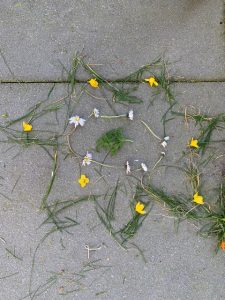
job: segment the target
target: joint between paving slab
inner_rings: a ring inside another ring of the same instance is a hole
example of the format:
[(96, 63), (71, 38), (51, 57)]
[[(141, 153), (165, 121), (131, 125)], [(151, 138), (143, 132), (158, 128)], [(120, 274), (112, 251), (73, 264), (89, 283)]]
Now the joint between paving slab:
[[(0, 84), (70, 84), (70, 81), (66, 80), (0, 80)], [(192, 84), (205, 83), (225, 83), (225, 78), (217, 79), (187, 79), (183, 78), (181, 79), (169, 79), (170, 84), (171, 83), (188, 83)], [(141, 81), (132, 81), (114, 80), (110, 80), (106, 79), (107, 82), (117, 84), (115, 83), (122, 84), (120, 83), (127, 84), (135, 84), (144, 83)], [(78, 84), (84, 84), (88, 82), (85, 80), (76, 80), (77, 85)]]

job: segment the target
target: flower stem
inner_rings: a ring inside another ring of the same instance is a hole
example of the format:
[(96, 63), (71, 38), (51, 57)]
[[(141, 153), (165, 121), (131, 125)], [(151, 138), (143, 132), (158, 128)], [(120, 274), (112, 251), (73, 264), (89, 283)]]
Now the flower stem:
[(104, 167), (113, 168), (121, 168), (118, 166), (104, 164), (94, 160), (91, 160), (91, 162), (95, 163)]
[(150, 132), (154, 137), (161, 141), (162, 139), (155, 134), (152, 130), (145, 122), (141, 120), (141, 123), (145, 125), (145, 126)]
[(102, 118), (107, 119), (111, 119), (125, 117), (128, 115), (118, 115), (110, 116), (104, 115), (99, 117), (101, 117)]
[(122, 140), (125, 142), (129, 142), (133, 143), (135, 141), (127, 139), (126, 139)]
[(153, 171), (155, 169), (160, 162), (160, 161), (165, 157), (161, 155), (160, 157), (155, 164), (152, 169)]

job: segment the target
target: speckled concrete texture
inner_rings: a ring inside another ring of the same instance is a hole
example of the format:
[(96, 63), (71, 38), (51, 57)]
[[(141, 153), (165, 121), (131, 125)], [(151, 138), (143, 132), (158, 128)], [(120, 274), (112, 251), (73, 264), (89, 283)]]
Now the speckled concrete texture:
[[(64, 215), (74, 218), (80, 223), (69, 230), (69, 233), (56, 233), (51, 235), (41, 244), (36, 253), (31, 288), (32, 292), (37, 290), (34, 299), (77, 299), (224, 299), (224, 253), (215, 254), (215, 240), (202, 238), (196, 234), (197, 230), (193, 225), (185, 222), (181, 223), (177, 232), (173, 217), (168, 215), (165, 210), (155, 205), (133, 242), (144, 251), (145, 263), (137, 249), (133, 245), (128, 252), (122, 249), (110, 236), (98, 219), (92, 202), (85, 202), (66, 211)], [(1, 230), (1, 277), (12, 275), (1, 280), (1, 299), (21, 299), (28, 295), (32, 264), (35, 250), (43, 237), (49, 232), (50, 226), (40, 226), (45, 216), (39, 209), (41, 200), (51, 175), (52, 162), (44, 150), (34, 146), (22, 150), (20, 146), (12, 148), (7, 144), (1, 144), (1, 210), (0, 214)], [(144, 119), (160, 137), (163, 133), (160, 118), (169, 105), (161, 100), (156, 101), (152, 107), (147, 100), (142, 105), (133, 105), (135, 121), (120, 120), (116, 125), (124, 127), (126, 136), (134, 140), (133, 146), (125, 145), (118, 157), (107, 159), (107, 163), (121, 166), (127, 160), (137, 159), (146, 163), (150, 169), (157, 159), (160, 148), (158, 143), (139, 122)], [(125, 171), (104, 169), (103, 172), (105, 181), (99, 180), (99, 176), (94, 170), (96, 166), (85, 167), (84, 172), (92, 179), (91, 183), (85, 190), (81, 190), (76, 182), (79, 175), (79, 170), (76, 160), (72, 159), (63, 160), (64, 155), (60, 155), (60, 161), (56, 179), (50, 199), (67, 200), (81, 194), (101, 193), (114, 184), (119, 175), (126, 187), (133, 186), (129, 176), (124, 176)], [(28, 107), (46, 98), (52, 84), (1, 84), (1, 113), (7, 112), (12, 119), (26, 112)], [(177, 109), (189, 105), (194, 105), (213, 114), (223, 109), (223, 96), (225, 92), (225, 85), (220, 83), (202, 84), (176, 84), (173, 89), (179, 103)], [(164, 164), (175, 164), (190, 137), (196, 129), (192, 127), (187, 129), (183, 119), (177, 119), (167, 125), (167, 132), (171, 138)], [(115, 126), (115, 122), (97, 119), (90, 119), (84, 128), (80, 128), (71, 140), (77, 151), (81, 153), (93, 149), (97, 137), (108, 128)], [(154, 175), (154, 183), (172, 193), (188, 194), (185, 184), (186, 180), (181, 172), (160, 168)], [(86, 118), (90, 114), (94, 107), (98, 107), (104, 115), (112, 113), (107, 105), (85, 94), (74, 111)], [(118, 196), (116, 206), (116, 222), (122, 226), (128, 218), (129, 199), (132, 195), (132, 189), (125, 194), (121, 191)], [(57, 125), (54, 112), (33, 122), (36, 130), (47, 128), (58, 130), (62, 127), (66, 113), (63, 109), (58, 116), (59, 122)], [(216, 181), (221, 173), (221, 166), (218, 162), (213, 171), (216, 179), (211, 181), (211, 172), (204, 176), (205, 185), (204, 191), (207, 195), (214, 187)], [(66, 91), (66, 85), (58, 84), (55, 88), (48, 101), (51, 102), (61, 98)], [(89, 261), (93, 261), (97, 266), (95, 270), (90, 271), (77, 283), (78, 277), (76, 276)], [(137, 94), (144, 99), (148, 99), (152, 90), (145, 85), (141, 85)], [(99, 249), (91, 253), (88, 260), (85, 245)], [(119, 113), (124, 114), (128, 108), (118, 104), (116, 108)], [(104, 154), (94, 152), (95, 159), (102, 161)], [(13, 258), (6, 249), (13, 250), (20, 259)], [(223, 148), (217, 148), (218, 155), (223, 153)], [(53, 285), (45, 291), (47, 282)], [(61, 296), (62, 291), (69, 292), (66, 296)], [(8, 195), (8, 200), (2, 195)]]
[[(179, 77), (195, 79), (203, 79), (224, 78), (224, 5), (222, 0), (160, 0), (156, 1), (148, 0), (131, 1), (127, 0), (100, 0), (94, 2), (90, 0), (77, 1), (31, 0), (9, 0), (1, 2), (0, 21), (1, 52), (4, 57), (0, 57), (0, 80), (57, 80), (61, 79), (62, 63), (65, 67), (70, 68), (71, 61), (77, 51), (84, 53), (90, 63), (101, 64), (101, 72), (109, 79), (125, 75), (141, 65), (146, 64), (162, 54), (173, 63), (173, 74)], [(8, 68), (3, 61), (7, 60)]]
[[(42, 224), (47, 216), (40, 209), (40, 204), (50, 181), (53, 163), (46, 150), (39, 146), (32, 145), (28, 147), (6, 141), (6, 135), (0, 129), (0, 258), (0, 300), (38, 299), (43, 300), (103, 299), (184, 300), (221, 300), (225, 298), (225, 265), (223, 252), (215, 253), (216, 239), (204, 238), (198, 234), (199, 225), (181, 221), (178, 228), (175, 219), (162, 206), (152, 202), (152, 209), (126, 252), (110, 235), (97, 217), (94, 200), (83, 202), (64, 211), (59, 216), (65, 221), (73, 217), (79, 224), (66, 231), (49, 234), (53, 224)], [(45, 0), (1, 0), (0, 19), (0, 34), (1, 38), (0, 55), (0, 124), (19, 117), (40, 101), (47, 105), (63, 98), (68, 93), (67, 71), (76, 52), (82, 53), (87, 61), (109, 80), (126, 75), (163, 54), (169, 62), (169, 75), (187, 82), (172, 84), (173, 91), (177, 102), (174, 111), (194, 106), (204, 113), (217, 114), (224, 111), (225, 84), (224, 79), (224, 0), (138, 0), (61, 1)], [(146, 84), (141, 84), (135, 93), (143, 99), (143, 104), (126, 105), (114, 104), (117, 114), (126, 114), (130, 108), (134, 110), (134, 122), (127, 119), (111, 120), (88, 118), (95, 107), (104, 115), (114, 114), (104, 99), (111, 101), (111, 96), (107, 91), (103, 96), (100, 90), (88, 90), (97, 97), (92, 97), (83, 90), (84, 82), (77, 84), (76, 94), (71, 99), (69, 111), (66, 105), (56, 113), (52, 112), (33, 121), (34, 131), (37, 137), (51, 137), (53, 132), (64, 134), (65, 120), (74, 113), (88, 120), (83, 128), (79, 128), (71, 136), (71, 146), (82, 155), (92, 151), (95, 161), (103, 161), (106, 152), (95, 152), (96, 139), (107, 130), (121, 126), (127, 139), (133, 140), (133, 143), (125, 143), (118, 156), (112, 157), (108, 156), (105, 162), (118, 168), (103, 168), (99, 175), (99, 165), (93, 163), (81, 169), (90, 179), (90, 184), (82, 190), (77, 181), (80, 175), (80, 166), (75, 158), (67, 157), (67, 148), (61, 144), (59, 149), (57, 175), (48, 201), (65, 201), (82, 195), (103, 194), (120, 179), (121, 187), (116, 200), (115, 215), (115, 226), (122, 227), (130, 218), (130, 201), (133, 197), (135, 186), (133, 178), (125, 174), (124, 164), (128, 159), (133, 169), (139, 169), (142, 161), (151, 169), (157, 161), (162, 150), (159, 142), (147, 130), (140, 121), (145, 121), (157, 135), (163, 138), (162, 116), (170, 106), (160, 97), (156, 97), (152, 105), (154, 91)], [(189, 139), (197, 133), (197, 127), (190, 123), (188, 127), (183, 118), (178, 117), (166, 124), (166, 134), (170, 136), (166, 154), (162, 162), (163, 166), (155, 170), (152, 175), (153, 184), (171, 194), (192, 196), (183, 172), (166, 166), (178, 164)], [(210, 145), (210, 149), (219, 159), (208, 164), (204, 171), (202, 191), (206, 201), (212, 201), (217, 186), (222, 182), (224, 147), (221, 143)], [(87, 80), (87, 73), (81, 71), (77, 74), (80, 80)], [(217, 130), (213, 138), (223, 139), (222, 131)], [(12, 129), (22, 131), (21, 123), (17, 122)], [(87, 246), (94, 249), (88, 258)], [(66, 142), (65, 134), (59, 141)], [(100, 202), (104, 207), (105, 203), (101, 198)], [(54, 85), (50, 97), (47, 96)]]

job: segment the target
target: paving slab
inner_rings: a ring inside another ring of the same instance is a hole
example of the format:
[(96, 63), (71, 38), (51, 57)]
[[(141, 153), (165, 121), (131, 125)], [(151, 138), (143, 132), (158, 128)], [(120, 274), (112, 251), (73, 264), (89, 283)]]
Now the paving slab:
[[(1, 49), (0, 64), (0, 80), (26, 80), (31, 81), (62, 80), (62, 63), (66, 68), (70, 68), (72, 59), (77, 51), (86, 55), (87, 62), (94, 64), (100, 64), (97, 69), (109, 79), (115, 78), (126, 75), (142, 65), (150, 62), (163, 54), (172, 63), (171, 74), (179, 78), (184, 77), (188, 79), (224, 79), (224, 3), (220, 0), (172, 0), (168, 1), (162, 0), (154, 1), (150, 0), (132, 1), (128, 0), (98, 1), (85, 0), (81, 1), (11, 0), (1, 3), (0, 20)], [(85, 74), (80, 74), (81, 79), (86, 78)]]
[[(52, 161), (42, 147), (32, 146), (27, 148), (1, 143), (0, 148), (1, 153), (0, 220), (1, 291), (0, 298), (5, 300), (20, 299), (28, 295), (29, 289), (36, 292), (34, 299), (69, 299), (171, 299), (191, 300), (196, 299), (224, 299), (224, 280), (225, 272), (224, 253), (220, 252), (216, 255), (214, 251), (216, 241), (212, 239), (205, 239), (196, 234), (197, 229), (190, 223), (182, 222), (177, 231), (172, 217), (161, 207), (154, 205), (153, 209), (133, 241), (143, 252), (147, 262), (145, 263), (136, 247), (131, 244), (129, 252), (122, 249), (112, 238), (98, 219), (93, 202), (84, 202), (77, 206), (69, 209), (64, 216), (74, 218), (80, 223), (67, 232), (50, 234), (41, 244), (41, 240), (49, 231), (51, 226), (40, 226), (45, 218), (45, 214), (39, 210), (40, 203), (49, 182), (52, 170)], [(143, 160), (150, 169), (154, 166), (161, 148), (158, 143), (141, 124), (140, 120), (145, 120), (159, 136), (163, 136), (163, 129), (160, 116), (168, 109), (168, 105), (164, 100), (156, 99), (153, 105), (149, 105), (152, 95), (151, 89), (146, 85), (141, 85), (136, 93), (144, 99), (144, 104), (129, 106), (115, 105), (117, 112), (123, 114), (133, 107), (135, 116), (133, 122), (125, 119), (116, 121), (89, 118), (84, 128), (80, 128), (71, 137), (71, 144), (77, 152), (85, 154), (86, 150), (92, 151), (96, 160), (103, 161), (104, 153), (98, 153), (93, 150), (97, 138), (108, 129), (123, 126), (127, 138), (134, 140), (133, 144), (126, 143), (117, 158), (108, 157), (105, 163), (122, 166), (128, 159), (134, 168), (138, 168)], [(99, 194), (115, 184), (119, 175), (128, 192), (120, 191), (116, 202), (116, 222), (121, 226), (129, 219), (129, 199), (133, 196), (132, 179), (125, 175), (125, 169), (103, 168), (104, 181), (95, 171), (96, 164), (81, 169), (92, 180), (86, 189), (81, 190), (77, 182), (80, 172), (77, 161), (73, 158), (64, 159), (66, 152), (65, 148), (61, 148), (56, 180), (48, 201), (73, 199), (76, 195)], [(52, 84), (2, 84), (0, 88), (1, 96), (0, 115), (8, 113), (10, 119), (14, 119), (27, 112), (28, 108), (40, 101), (46, 100), (46, 104), (62, 98), (67, 93), (67, 85), (57, 84), (47, 101)], [(203, 112), (218, 113), (224, 110), (223, 103), (225, 91), (225, 84), (213, 83), (194, 84), (174, 84), (174, 92), (179, 103), (177, 109), (192, 105), (197, 107)], [(197, 132), (194, 126), (187, 128), (183, 119), (177, 119), (168, 123), (167, 134), (171, 137), (164, 164), (175, 164), (181, 156), (189, 138)], [(171, 193), (182, 195), (190, 192), (186, 187), (186, 180), (181, 172), (160, 167), (153, 175), (153, 183)], [(97, 106), (102, 114), (113, 114), (105, 101), (83, 94), (80, 99), (73, 97), (71, 114), (77, 113), (86, 119)], [(66, 105), (58, 114), (51, 113), (36, 120), (33, 124), (37, 135), (41, 137), (47, 134), (44, 130), (62, 131), (67, 113)], [(214, 187), (221, 181), (222, 161), (217, 161), (204, 176), (204, 191), (207, 200)], [(86, 272), (78, 282), (77, 274), (83, 269), (84, 265), (94, 261), (94, 270)], [(100, 249), (91, 252), (89, 260), (85, 245)], [(218, 156), (224, 153), (223, 145), (217, 148)], [(12, 128), (21, 130), (20, 122)], [(18, 258), (13, 257), (9, 252), (13, 252)], [(1, 122), (8, 120), (1, 117)], [(1, 140), (5, 138), (1, 132)], [(33, 272), (30, 271), (34, 262)], [(76, 92), (79, 94), (79, 85)], [(37, 251), (34, 260), (35, 248)], [(46, 283), (53, 286), (45, 286)]]

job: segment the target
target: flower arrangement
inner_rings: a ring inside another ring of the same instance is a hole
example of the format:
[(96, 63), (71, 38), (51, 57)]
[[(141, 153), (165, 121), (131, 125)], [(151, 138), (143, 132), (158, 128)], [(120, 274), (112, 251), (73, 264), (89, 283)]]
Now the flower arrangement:
[[(175, 99), (164, 59), (158, 59), (126, 77), (110, 82), (96, 71), (80, 57), (76, 56), (74, 60), (74, 66), (69, 73), (68, 80), (70, 91), (70, 95), (74, 94), (76, 83), (76, 68), (81, 67), (88, 73), (88, 79), (84, 84), (83, 91), (87, 92), (91, 97), (96, 98), (95, 92), (106, 90), (112, 95), (111, 103), (106, 102), (111, 108), (116, 103), (122, 104), (126, 108), (125, 112), (117, 113), (110, 115), (104, 115), (98, 106), (91, 110), (88, 114), (81, 117), (77, 114), (76, 107), (71, 111), (65, 121), (65, 133), (49, 133), (37, 134), (38, 125), (33, 122), (51, 112), (56, 112), (65, 106), (66, 97), (49, 104), (39, 102), (24, 115), (12, 120), (8, 120), (0, 126), (0, 130), (7, 136), (8, 142), (18, 144), (24, 147), (38, 146), (45, 150), (53, 161), (53, 167), (49, 183), (41, 203), (41, 208), (47, 215), (45, 223), (53, 223), (53, 230), (64, 230), (78, 224), (72, 220), (68, 218), (62, 222), (60, 218), (62, 212), (84, 201), (92, 201), (95, 206), (96, 215), (111, 235), (122, 247), (128, 248), (129, 240), (135, 236), (146, 218), (150, 215), (152, 204), (158, 202), (176, 217), (178, 221), (186, 219), (203, 224), (199, 231), (204, 236), (217, 236), (217, 249), (225, 250), (225, 183), (220, 184), (217, 195), (218, 205), (214, 207), (210, 204), (210, 200), (202, 187), (203, 167), (213, 156), (204, 161), (204, 155), (213, 143), (223, 142), (223, 140), (213, 142), (211, 138), (215, 130), (220, 130), (225, 122), (225, 114), (220, 114), (216, 116), (209, 116), (198, 112), (189, 112), (187, 108), (183, 111), (174, 111), (178, 104)], [(183, 118), (186, 123), (193, 121), (199, 126), (198, 134), (189, 137), (183, 151), (183, 157), (189, 164), (172, 166), (184, 172), (191, 192), (187, 195), (182, 197), (167, 194), (164, 190), (154, 186), (151, 180), (155, 170), (163, 165), (162, 161), (166, 158), (170, 147), (171, 137), (166, 134), (166, 124), (176, 118)], [(120, 170), (125, 178), (133, 178), (134, 192), (130, 202), (130, 218), (121, 225), (119, 229), (115, 226), (116, 218), (116, 200), (121, 187), (119, 178), (115, 186), (110, 188), (108, 193), (101, 195), (90, 194), (94, 180), (88, 172), (95, 165), (100, 166), (99, 172), (102, 177), (101, 168), (115, 168)], [(74, 158), (79, 162), (81, 170), (79, 178), (74, 178), (74, 184), (82, 190), (88, 190), (88, 196), (80, 196), (74, 200), (58, 201), (49, 205), (48, 200), (57, 175), (59, 150), (62, 145), (67, 151), (67, 155)], [(135, 144), (135, 137), (127, 138), (126, 127), (138, 121), (144, 129), (155, 141), (159, 149), (158, 158), (152, 168), (149, 161), (145, 162), (138, 157), (126, 157), (122, 165), (107, 164), (105, 161), (110, 153), (112, 159), (120, 154), (128, 143), (130, 145)], [(163, 134), (160, 136), (153, 131), (150, 124), (152, 120), (143, 120), (137, 117), (138, 106), (146, 100), (136, 96), (135, 92), (143, 84), (147, 85), (154, 101), (160, 94), (168, 105), (167, 111), (162, 115)], [(71, 144), (72, 135), (76, 136), (77, 131), (84, 130), (89, 122), (97, 122), (100, 120), (106, 122), (110, 121), (116, 124), (117, 120), (123, 120), (124, 127), (115, 126), (96, 139), (95, 147), (89, 152), (84, 144), (82, 153), (78, 153)], [(103, 161), (99, 161), (94, 158), (103, 152), (107, 153)], [(19, 131), (15, 131), (12, 126), (19, 122), (23, 128)], [(105, 201), (105, 205), (100, 204), (103, 197)], [(131, 82), (131, 87), (126, 84)]]

